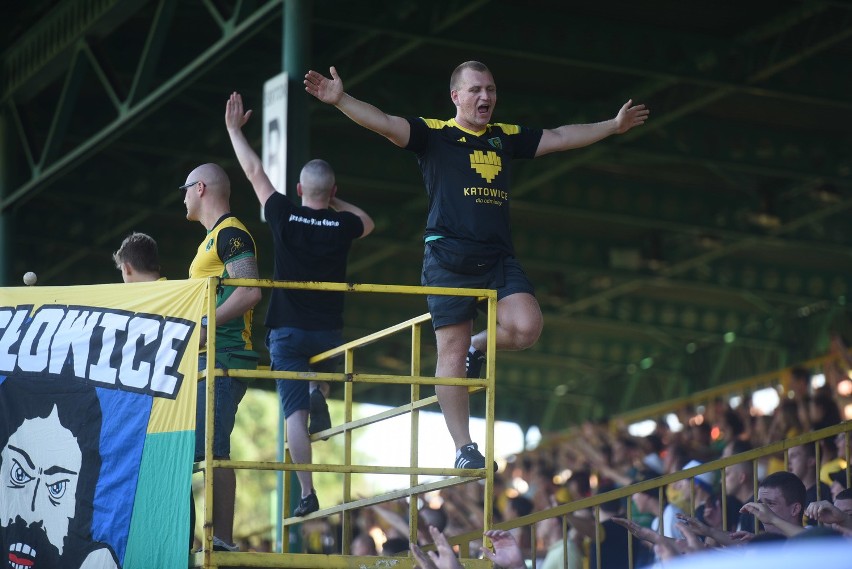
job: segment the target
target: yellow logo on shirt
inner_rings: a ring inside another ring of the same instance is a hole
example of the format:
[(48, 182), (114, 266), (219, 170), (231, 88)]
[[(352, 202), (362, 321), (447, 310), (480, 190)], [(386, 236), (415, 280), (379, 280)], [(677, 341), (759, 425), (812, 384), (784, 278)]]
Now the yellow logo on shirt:
[(245, 246), (243, 241), (240, 237), (236, 237), (229, 240), (230, 252), (231, 254), (235, 254), (241, 251)]
[(493, 151), (484, 152), (477, 150), (470, 155), (470, 163), (472, 168), (489, 183), (499, 174), (502, 169), (502, 165), (501, 158)]

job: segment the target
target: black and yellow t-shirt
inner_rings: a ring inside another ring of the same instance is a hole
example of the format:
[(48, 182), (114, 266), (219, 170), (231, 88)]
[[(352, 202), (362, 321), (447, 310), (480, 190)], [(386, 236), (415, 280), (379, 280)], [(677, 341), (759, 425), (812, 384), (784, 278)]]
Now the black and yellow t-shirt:
[(427, 223), (425, 237), (427, 241), (440, 237), (457, 239), (504, 254), (513, 254), (510, 226), (509, 206), (510, 196), (510, 162), (514, 159), (534, 159), (543, 130), (499, 123), (488, 124), (482, 132), (470, 131), (458, 125), (454, 119), (447, 121), (419, 118), (407, 118), (410, 125), (410, 139), (406, 149), (416, 153), (429, 199)]
[[(225, 214), (216, 223), (199, 246), (189, 269), (189, 278), (229, 277), (225, 265), (244, 258), (256, 256), (256, 248), (253, 238), (243, 224), (231, 214)], [(230, 353), (250, 352), (244, 355), (257, 355), (252, 351), (251, 330), (253, 310), (248, 310), (241, 319), (237, 318), (216, 327), (216, 344), (217, 352), (226, 351)], [(216, 303), (219, 307), (233, 292), (235, 287), (219, 287)]]

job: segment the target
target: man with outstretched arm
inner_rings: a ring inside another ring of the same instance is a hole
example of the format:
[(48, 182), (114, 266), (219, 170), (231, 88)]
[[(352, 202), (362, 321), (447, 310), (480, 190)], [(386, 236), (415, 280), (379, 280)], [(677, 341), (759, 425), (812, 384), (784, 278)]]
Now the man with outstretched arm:
[[(330, 68), (331, 79), (311, 70), (305, 76), (306, 91), (321, 101), (333, 105), (358, 124), (384, 136), (394, 144), (417, 154), (429, 200), (422, 279), (423, 286), (433, 286), (496, 289), (498, 295), (496, 343), (500, 350), (521, 350), (532, 346), (540, 336), (543, 318), (532, 286), (515, 256), (510, 234), (509, 207), (509, 166), (512, 159), (530, 159), (547, 154), (583, 147), (615, 134), (621, 134), (645, 122), (650, 112), (642, 105), (624, 104), (613, 119), (593, 124), (566, 125), (553, 129), (539, 129), (490, 122), (497, 99), (496, 85), (490, 70), (481, 62), (469, 61), (457, 66), (450, 78), (450, 97), (457, 110), (454, 118), (446, 121), (413, 117), (405, 118), (388, 114), (347, 94), (334, 66)], [(430, 296), (428, 302), (437, 341), (436, 377), (479, 377), (484, 357), (486, 331), (472, 335), (476, 306), (475, 298)], [(465, 386), (436, 386), (437, 396), (456, 449), (456, 468), (484, 468), (484, 458), (469, 434), (469, 396)]]
[[(237, 158), (252, 186), (268, 221), (274, 244), (274, 280), (295, 281), (346, 282), (347, 257), (353, 241), (369, 234), (374, 229), (374, 222), (363, 210), (337, 197), (334, 171), (325, 160), (311, 160), (302, 168), (296, 190), (302, 201), (302, 206), (295, 205), (284, 195), (276, 191), (263, 168), (261, 160), (248, 143), (242, 131), (253, 111), (244, 112), (242, 97), (233, 92), (226, 105), (225, 123)], [(294, 290), (273, 288), (266, 322), (269, 332), (267, 341), (274, 371), (300, 371), (333, 372), (337, 361), (325, 361), (311, 366), (309, 358), (342, 344), (344, 292)], [(330, 428), (326, 402), (321, 390), (305, 381), (278, 379), (276, 383), (286, 421), (288, 445), (294, 462), (309, 464), (312, 460), (310, 434)], [(303, 516), (318, 510), (319, 506), (310, 471), (296, 471), (301, 487), (301, 500), (293, 515)], [(320, 415), (313, 412), (317, 409), (325, 411)], [(312, 422), (308, 426), (309, 411)]]

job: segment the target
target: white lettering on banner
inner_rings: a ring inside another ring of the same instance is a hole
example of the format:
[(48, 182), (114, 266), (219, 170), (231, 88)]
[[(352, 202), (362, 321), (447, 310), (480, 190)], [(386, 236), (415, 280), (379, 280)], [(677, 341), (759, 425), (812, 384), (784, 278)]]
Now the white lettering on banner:
[[(122, 351), (121, 365), (119, 369), (119, 380), (122, 384), (142, 390), (149, 382), (151, 378), (151, 364), (144, 356), (145, 351), (159, 337), (159, 323), (152, 319), (141, 316), (135, 316), (128, 323), (128, 337)], [(134, 367), (138, 351), (140, 358), (138, 367)]]
[(0, 311), (0, 324), (3, 328), (4, 332), (0, 339), (0, 370), (14, 369), (17, 361), (17, 351), (12, 349), (12, 345), (18, 342), (21, 332), (22, 325), (32, 306), (27, 306), (16, 312), (4, 309)]
[(46, 308), (38, 311), (28, 326), (18, 350), (18, 366), (22, 371), (31, 372), (39, 372), (47, 367), (49, 354), (48, 350), (38, 350), (39, 339), (46, 336), (50, 337), (54, 335), (64, 314), (64, 310), (56, 308)]
[(117, 370), (111, 366), (111, 358), (116, 342), (116, 331), (126, 328), (128, 317), (123, 315), (107, 313), (102, 316), (99, 328), (102, 328), (101, 343), (101, 348), (99, 353), (97, 362), (89, 367), (89, 378), (94, 381), (114, 385), (117, 373)]
[(169, 372), (176, 369), (175, 364), (180, 360), (186, 347), (186, 342), (194, 326), (189, 323), (168, 318), (164, 323), (162, 336), (158, 346), (155, 361), (155, 367), (153, 371), (151, 386), (156, 393), (177, 393), (182, 375)]
[[(100, 313), (70, 309), (61, 323), (55, 335), (50, 351), (49, 373), (57, 375), (61, 373), (64, 362), (70, 357), (74, 364), (74, 374), (78, 377), (85, 377), (89, 340), (95, 326), (101, 318)], [(69, 356), (69, 351), (73, 351), (73, 356)]]
[(185, 352), (195, 324), (189, 320), (93, 307), (74, 307), (58, 305), (45, 305), (34, 311), (32, 305), (0, 307), (0, 374), (34, 373), (77, 378), (91, 382), (97, 386), (136, 392), (173, 399), (178, 393), (183, 377), (177, 367)]

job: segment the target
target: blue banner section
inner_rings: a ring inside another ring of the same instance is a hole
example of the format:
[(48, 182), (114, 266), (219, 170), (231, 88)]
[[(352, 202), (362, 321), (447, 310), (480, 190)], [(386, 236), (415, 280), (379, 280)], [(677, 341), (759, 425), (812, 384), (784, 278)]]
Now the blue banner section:
[(144, 395), (106, 389), (97, 389), (100, 400), (103, 418), (100, 447), (102, 465), (96, 491), (92, 533), (94, 539), (111, 543), (119, 560), (123, 560), (127, 542), (137, 483), (138, 471), (142, 455), (152, 402), (152, 398)]

